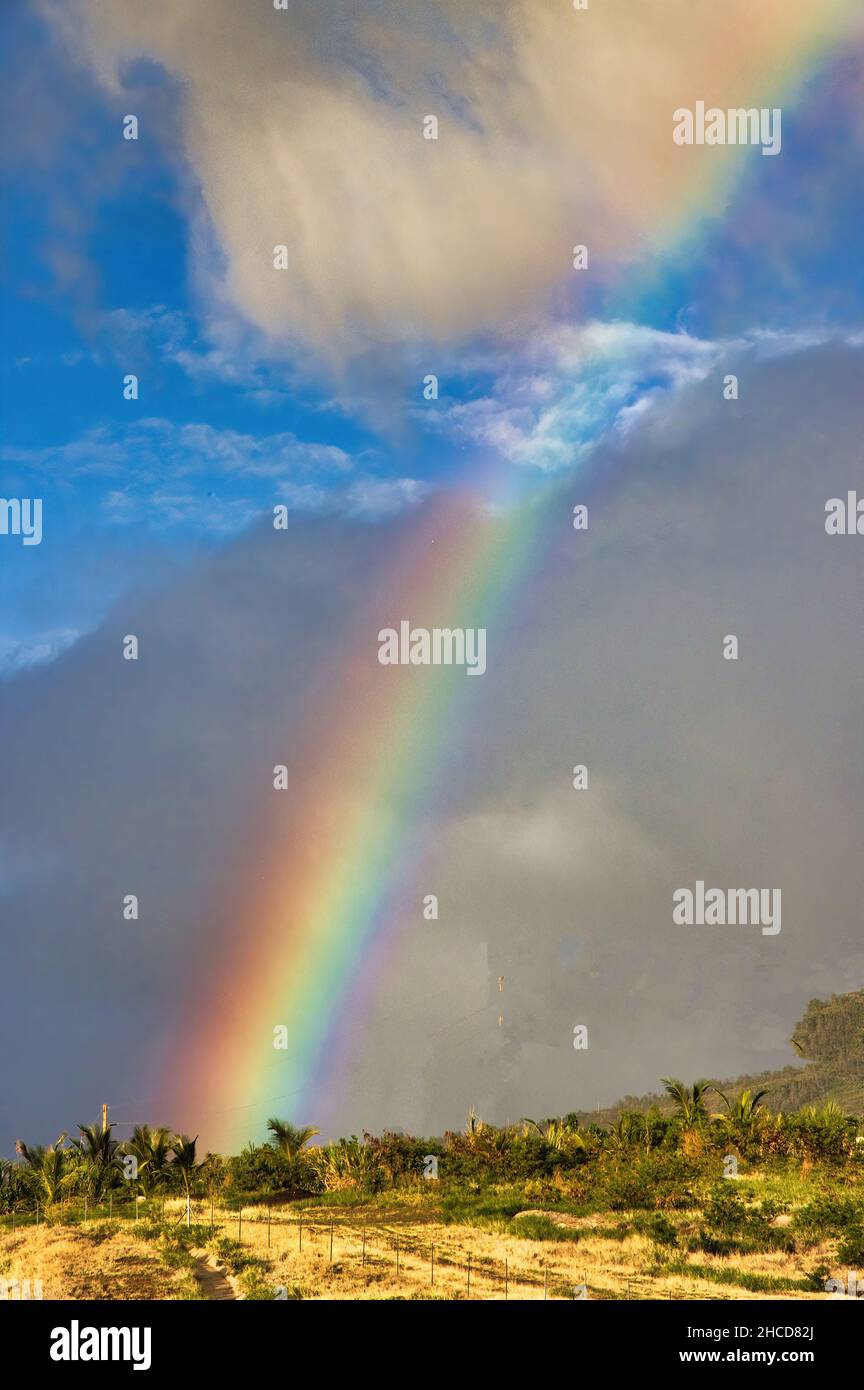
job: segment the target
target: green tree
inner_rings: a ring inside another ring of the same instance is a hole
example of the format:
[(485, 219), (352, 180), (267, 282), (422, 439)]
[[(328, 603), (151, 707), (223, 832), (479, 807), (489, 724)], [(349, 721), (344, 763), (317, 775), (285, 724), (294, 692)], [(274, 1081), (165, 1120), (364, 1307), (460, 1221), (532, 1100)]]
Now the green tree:
[(191, 1138), (185, 1135), (176, 1135), (172, 1141), (172, 1148), (173, 1154), (170, 1168), (179, 1172), (186, 1199), (186, 1222), (188, 1227), (191, 1223), (190, 1207), (191, 1203), (191, 1187), (194, 1176), (200, 1165), (196, 1161), (196, 1153), (197, 1137)]
[(122, 1154), (134, 1157), (137, 1165), (137, 1185), (143, 1196), (148, 1198), (164, 1182), (169, 1170), (169, 1161), (174, 1136), (164, 1126), (153, 1129), (147, 1124), (135, 1126), (132, 1136), (120, 1146)]
[(752, 1124), (763, 1105), (764, 1098), (769, 1094), (767, 1089), (758, 1090), (754, 1093), (749, 1089), (744, 1089), (734, 1100), (730, 1100), (723, 1092), (717, 1090), (726, 1107), (727, 1115), (719, 1117), (736, 1125), (748, 1126)]
[(319, 1134), (319, 1130), (312, 1126), (295, 1126), (289, 1122), (270, 1117), (267, 1122), (267, 1127), (273, 1137), (269, 1142), (291, 1159), (295, 1159), (308, 1142), (315, 1136)]
[(64, 1149), (67, 1136), (64, 1131), (53, 1144), (48, 1146), (29, 1146), (20, 1140), (16, 1141), (16, 1152), (22, 1157), (32, 1173), (37, 1193), (48, 1204), (53, 1204), (63, 1195), (69, 1183), (68, 1150)]
[(104, 1128), (99, 1124), (79, 1125), (80, 1138), (72, 1140), (72, 1147), (78, 1158), (85, 1190), (96, 1203), (100, 1202), (117, 1171), (119, 1143), (112, 1136), (113, 1125)]
[(705, 1099), (708, 1091), (712, 1089), (710, 1082), (703, 1079), (695, 1081), (691, 1087), (686, 1086), (683, 1082), (675, 1078), (662, 1078), (662, 1083), (666, 1092), (675, 1102), (677, 1116), (683, 1128), (694, 1129), (701, 1127), (708, 1119)]

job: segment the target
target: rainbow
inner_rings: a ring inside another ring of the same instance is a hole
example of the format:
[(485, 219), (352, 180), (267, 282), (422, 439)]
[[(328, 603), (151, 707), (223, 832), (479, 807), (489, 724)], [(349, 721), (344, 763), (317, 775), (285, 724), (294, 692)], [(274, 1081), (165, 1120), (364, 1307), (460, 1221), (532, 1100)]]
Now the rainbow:
[[(509, 608), (538, 555), (537, 539), (546, 521), (542, 496), (493, 509), (485, 486), (482, 493), (437, 495), (421, 507), (402, 549), (391, 557), (331, 688), (292, 739), (292, 748), (303, 750), (290, 768), (290, 791), (271, 791), (245, 833), (254, 849), (224, 911), (225, 939), (217, 938), (205, 981), (170, 1051), (180, 1072), (179, 1085), (160, 1081), (166, 1119), (227, 1152), (254, 1136), (261, 1138), (267, 1116), (275, 1113), (303, 1123), (327, 1121), (383, 956), (407, 921), (421, 922), (422, 891), (417, 878), (443, 769), (468, 734), (477, 683), (455, 668), (381, 667), (377, 661), (377, 631), (406, 617), (416, 624), (487, 627), (490, 671), (494, 669), (496, 643), (505, 640)], [(656, 247), (679, 258), (694, 255), (702, 216), (722, 203), (738, 165), (727, 159), (655, 232)], [(838, 37), (809, 33), (807, 49), (790, 52), (787, 44), (764, 88), (766, 99), (791, 101), (797, 84), (827, 57)], [(657, 260), (653, 272), (633, 271), (618, 288), (614, 308), (638, 322), (639, 301), (657, 301)], [(274, 1028), (286, 1029), (284, 1046), (274, 1047)]]
[[(424, 847), (419, 829), (440, 777), (440, 733), (470, 707), (472, 682), (459, 667), (382, 667), (378, 662), (377, 631), (407, 614), (418, 621), (446, 612), (449, 626), (493, 626), (511, 588), (508, 582), (532, 556), (534, 529), (521, 511), (503, 517), (472, 496), (443, 494), (427, 502), (409, 543), (392, 562), (385, 590), (397, 596), (398, 610), (369, 611), (355, 646), (343, 662), (331, 699), (320, 702), (296, 741), (306, 757), (291, 766), (290, 791), (274, 791), (251, 834), (257, 849), (224, 917), (233, 927), (198, 1006), (188, 1019), (181, 1045), (185, 1083), (181, 1097), (164, 1085), (189, 1130), (200, 1126), (210, 1142), (228, 1148), (250, 1137), (282, 1103), (293, 1114), (322, 1111), (321, 1090), (329, 1059), (345, 1037), (364, 969), (368, 977), (375, 947), (408, 911), (419, 922), (422, 902), (409, 881)], [(535, 527), (540, 525), (540, 507), (531, 507)], [(288, 1030), (274, 1047), (274, 1028)]]

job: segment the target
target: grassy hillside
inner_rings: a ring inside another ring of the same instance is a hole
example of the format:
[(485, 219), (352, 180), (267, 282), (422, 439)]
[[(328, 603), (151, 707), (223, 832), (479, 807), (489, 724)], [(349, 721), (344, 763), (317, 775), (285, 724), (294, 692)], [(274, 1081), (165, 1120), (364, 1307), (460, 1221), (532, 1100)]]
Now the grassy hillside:
[[(468, 1300), (790, 1299), (823, 1300), (829, 1275), (845, 1276), (845, 1263), (859, 1252), (838, 1234), (846, 1213), (830, 1198), (831, 1176), (823, 1170), (807, 1174), (753, 1174), (737, 1183), (734, 1194), (695, 1179), (674, 1193), (663, 1186), (664, 1210), (596, 1210), (558, 1188), (499, 1186), (476, 1194), (430, 1191), (428, 1183), (377, 1194), (345, 1189), (275, 1209), (262, 1202), (237, 1210), (197, 1202), (195, 1226), (183, 1225), (184, 1203), (176, 1198), (136, 1222), (126, 1217), (89, 1223), (30, 1226), (0, 1232), (0, 1273), (9, 1299), (96, 1300)], [(854, 1189), (846, 1189), (846, 1206), (858, 1201)]]
[[(796, 1110), (805, 1105), (822, 1105), (833, 1099), (847, 1114), (864, 1116), (864, 990), (841, 995), (833, 995), (828, 1001), (812, 1000), (792, 1033), (790, 1044), (805, 1064), (790, 1065), (779, 1071), (756, 1073), (729, 1079), (711, 1079), (711, 1084), (726, 1095), (746, 1089), (768, 1091), (765, 1107), (774, 1112)], [(667, 1095), (649, 1094), (638, 1097), (627, 1096), (615, 1105), (598, 1112), (585, 1113), (585, 1118), (601, 1123), (614, 1123), (626, 1111), (646, 1111), (656, 1107), (662, 1114), (671, 1114), (675, 1104)]]
[(195, 1300), (201, 1296), (193, 1272), (193, 1261), (182, 1246), (177, 1233), (166, 1228), (154, 1239), (153, 1228), (113, 1221), (74, 1226), (48, 1223), (0, 1232), (0, 1299), (103, 1300)]

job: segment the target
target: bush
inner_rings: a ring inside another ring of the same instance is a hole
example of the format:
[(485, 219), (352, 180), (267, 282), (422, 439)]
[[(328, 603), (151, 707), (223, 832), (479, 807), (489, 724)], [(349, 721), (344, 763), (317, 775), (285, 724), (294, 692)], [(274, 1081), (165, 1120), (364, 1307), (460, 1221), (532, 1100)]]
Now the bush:
[(665, 1210), (684, 1209), (694, 1204), (693, 1188), (699, 1176), (699, 1167), (696, 1162), (674, 1152), (658, 1151), (638, 1158), (628, 1163), (615, 1162), (614, 1167), (603, 1162), (598, 1173), (593, 1202), (609, 1210)]
[(548, 1216), (539, 1214), (527, 1214), (521, 1216), (517, 1215), (513, 1221), (513, 1232), (520, 1238), (525, 1239), (547, 1241), (566, 1241), (575, 1242), (580, 1238), (577, 1231), (560, 1226)]
[(230, 1186), (240, 1192), (312, 1191), (314, 1183), (307, 1153), (293, 1160), (281, 1151), (269, 1145), (249, 1145), (239, 1156), (229, 1161)]
[(823, 1237), (843, 1234), (847, 1228), (855, 1228), (864, 1225), (864, 1204), (851, 1198), (828, 1195), (822, 1195), (800, 1209), (795, 1217), (793, 1228), (812, 1243)]
[(864, 1225), (856, 1225), (849, 1228), (838, 1246), (838, 1259), (844, 1263), (857, 1268), (864, 1268)]
[(328, 1192), (345, 1188), (357, 1188), (371, 1193), (378, 1191), (385, 1185), (386, 1175), (376, 1148), (359, 1140), (355, 1135), (347, 1139), (343, 1138), (337, 1142), (308, 1151), (308, 1161), (321, 1187)]
[(648, 1236), (659, 1245), (669, 1247), (675, 1247), (678, 1243), (678, 1232), (673, 1223), (661, 1212), (655, 1212), (648, 1216), (641, 1215), (636, 1218), (634, 1228), (638, 1233)]
[(691, 1249), (719, 1255), (727, 1255), (734, 1252), (745, 1253), (777, 1249), (794, 1250), (794, 1239), (791, 1233), (774, 1225), (774, 1220), (784, 1209), (781, 1204), (767, 1199), (757, 1206), (747, 1202), (740, 1192), (730, 1182), (724, 1182), (713, 1187), (703, 1214), (703, 1223), (698, 1235), (692, 1238), (689, 1243)]
[(385, 1180), (394, 1186), (406, 1178), (423, 1178), (426, 1156), (431, 1154), (440, 1157), (444, 1155), (444, 1147), (440, 1139), (420, 1139), (386, 1130), (383, 1135), (376, 1137), (364, 1131), (363, 1143), (373, 1157), (375, 1166), (379, 1168)]

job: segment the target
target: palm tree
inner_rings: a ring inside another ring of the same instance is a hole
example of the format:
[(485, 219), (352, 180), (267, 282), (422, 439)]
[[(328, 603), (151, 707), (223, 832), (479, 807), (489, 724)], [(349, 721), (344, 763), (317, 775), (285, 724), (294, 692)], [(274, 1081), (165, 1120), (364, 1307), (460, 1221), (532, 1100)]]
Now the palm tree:
[(168, 1169), (173, 1137), (169, 1131), (163, 1127), (151, 1128), (147, 1124), (135, 1126), (131, 1137), (120, 1146), (122, 1154), (134, 1157), (137, 1163), (136, 1179), (142, 1194), (145, 1198), (150, 1196), (165, 1176)]
[(35, 1176), (37, 1190), (42, 1194), (46, 1204), (51, 1204), (58, 1200), (67, 1186), (69, 1181), (68, 1162), (68, 1151), (62, 1148), (68, 1136), (64, 1131), (52, 1145), (30, 1147), (20, 1140), (16, 1141), (16, 1151), (24, 1160)]
[(605, 1137), (610, 1149), (619, 1153), (625, 1152), (637, 1143), (642, 1136), (642, 1130), (639, 1122), (641, 1117), (632, 1112), (627, 1111), (622, 1113), (616, 1122), (611, 1124)]
[(567, 1124), (565, 1120), (555, 1119), (550, 1119), (541, 1124), (528, 1117), (524, 1117), (522, 1123), (526, 1128), (523, 1133), (527, 1133), (533, 1130), (536, 1135), (543, 1139), (550, 1148), (556, 1151), (564, 1151), (570, 1148), (582, 1149), (586, 1147), (583, 1138), (578, 1132), (578, 1128)]
[(191, 1181), (199, 1165), (196, 1162), (196, 1151), (197, 1137), (191, 1138), (185, 1135), (178, 1135), (173, 1137), (171, 1146), (173, 1153), (171, 1168), (179, 1170), (186, 1197), (186, 1222), (188, 1227), (191, 1223), (190, 1211), (191, 1193)]
[(82, 1138), (72, 1140), (72, 1146), (76, 1151), (81, 1163), (88, 1192), (96, 1203), (100, 1201), (117, 1167), (117, 1152), (120, 1144), (112, 1137), (112, 1124), (104, 1128), (100, 1124), (86, 1125), (78, 1124), (78, 1128)]
[(269, 1118), (266, 1125), (272, 1135), (271, 1144), (285, 1154), (289, 1159), (294, 1160), (309, 1141), (321, 1132), (313, 1126), (297, 1127), (287, 1121), (283, 1121), (276, 1118)]
[(691, 1088), (676, 1078), (661, 1078), (667, 1094), (675, 1101), (677, 1113), (683, 1128), (699, 1128), (707, 1119), (707, 1111), (705, 1105), (705, 1096), (712, 1087), (710, 1082), (703, 1079), (695, 1081)]
[(744, 1089), (735, 1100), (731, 1101), (725, 1094), (717, 1090), (726, 1107), (727, 1114), (718, 1118), (728, 1123), (747, 1126), (751, 1125), (755, 1119), (758, 1111), (763, 1108), (763, 1100), (769, 1093), (766, 1088), (753, 1093), (748, 1089)]

